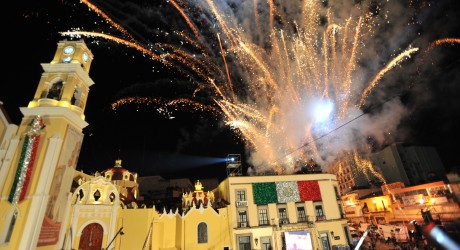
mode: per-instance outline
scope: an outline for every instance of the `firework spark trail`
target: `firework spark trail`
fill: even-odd
[[[215,107],[208,105],[204,105],[201,103],[192,101],[188,99],[184,98],[177,99],[171,100],[167,100],[163,98],[143,97],[126,97],[128,98],[123,98],[116,101],[111,104],[112,110],[116,110],[123,106],[130,104],[138,104],[159,106],[176,109],[181,108],[188,112],[203,112],[203,111],[211,113],[217,115],[222,112]]]
[[[342,128],[342,135],[330,136],[324,141],[315,141],[326,131],[332,131],[331,127],[364,114],[358,108],[363,106],[370,93],[384,76],[388,72],[419,49],[408,49],[393,59],[375,75],[369,85],[358,78],[366,69],[360,67],[360,60],[369,35],[375,34],[372,29],[378,25],[364,5],[357,4],[353,14],[342,20],[331,7],[323,7],[319,1],[310,0],[286,2],[280,5],[275,0],[269,0],[264,3],[256,1],[246,1],[239,6],[228,6],[225,1],[175,1],[169,1],[190,30],[170,32],[191,46],[160,44],[163,51],[157,54],[138,44],[108,35],[88,32],[64,32],[63,35],[98,37],[121,43],[148,55],[153,59],[182,69],[186,75],[198,75],[199,79],[195,78],[198,91],[212,90],[211,98],[220,109],[226,124],[235,130],[246,143],[249,161],[260,172],[272,169],[290,174],[296,170],[293,163],[299,160],[307,162],[312,159],[326,168],[341,158],[343,154],[362,146],[363,138],[374,136],[373,132],[362,133],[358,128],[367,124]],[[325,121],[318,121],[313,112],[319,102],[334,103],[333,109]],[[254,11],[252,21],[249,14],[241,24],[235,16],[238,8]],[[302,152],[293,151],[302,144]],[[254,8],[243,8],[250,2]],[[198,8],[201,13],[190,13]],[[326,19],[322,24],[320,16]],[[441,40],[437,44],[448,43]],[[321,12],[328,12],[323,17]],[[133,37],[121,32],[128,37]]]
[[[69,31],[65,32],[60,32],[60,34],[64,36],[77,37],[97,37],[102,38],[119,43],[132,48],[140,52],[149,56],[152,60],[161,62],[164,65],[172,68],[173,66],[177,70],[185,75],[188,73],[184,73],[178,65],[177,62],[179,62],[183,65],[188,65],[189,68],[193,70],[194,73],[201,77],[201,79],[210,79],[209,77],[210,75],[214,77],[213,72],[220,70],[209,61],[203,60],[199,60],[195,57],[180,49],[174,46],[167,44],[158,44],[165,48],[169,48],[171,52],[166,52],[159,55],[144,47],[134,42],[131,42],[121,38],[106,34],[97,32],[79,31]]]
[[[361,158],[359,153],[355,150],[354,149],[353,156],[353,161],[356,163],[358,172],[364,174],[365,178],[369,181],[372,180],[369,171],[370,170],[369,165],[371,165],[370,161]]]
[[[269,7],[269,30],[273,30],[274,28],[273,17],[274,11],[275,13],[274,9],[274,5],[273,0],[269,0],[267,1],[269,5],[268,9]]]
[[[356,61],[357,45],[359,41],[360,29],[363,19],[361,16],[355,29],[356,30],[354,38],[353,44],[350,55],[350,59],[347,64],[347,66],[345,80],[343,89],[341,89],[341,92],[348,93],[350,93],[350,89],[352,81],[352,73],[355,69],[356,65]],[[348,106],[350,100],[346,100],[342,106],[341,110],[339,114],[342,119],[346,114],[346,111],[344,107],[348,107]]]
[[[195,37],[201,41],[202,41],[200,37],[199,33],[195,26],[191,21],[187,15],[185,13],[181,7],[173,0],[169,0],[170,3],[172,4],[185,20],[189,27],[192,31]]]
[[[455,44],[460,44],[460,38],[442,38],[444,39],[440,39],[433,41],[423,53],[422,59],[420,60],[418,65],[417,68],[419,68],[421,63],[423,63],[425,60],[426,56],[432,52],[436,47],[441,45],[448,44],[454,45]],[[420,72],[419,73],[420,75]]]
[[[190,54],[183,50],[169,44],[158,44],[169,52],[165,53],[160,56],[164,59],[170,58],[168,61],[177,66],[179,62],[182,65],[186,65],[196,74],[203,80],[209,79],[209,77],[216,78],[214,72],[219,71],[219,70],[211,61],[207,60],[206,61],[207,57],[205,56],[200,59]],[[180,70],[181,67],[175,67]],[[178,62],[176,64],[171,61]]]
[[[435,47],[436,46],[437,46],[448,43],[453,45],[454,44],[460,44],[460,38],[445,38],[443,39],[439,39],[435,41],[429,46],[428,51],[429,51]]]
[[[373,166],[370,160],[362,158],[360,154],[356,149],[354,152],[354,162],[358,165],[357,169],[364,173],[368,183],[372,181],[371,175],[377,178],[381,183],[386,184],[386,181],[380,172],[377,171]]]
[[[64,36],[77,37],[85,36],[86,37],[97,37],[102,38],[116,42],[132,48],[139,51],[140,52],[149,56],[152,60],[159,61],[163,63],[167,66],[171,66],[171,64],[165,61],[162,57],[158,55],[138,44],[134,42],[128,41],[124,39],[120,38],[110,35],[96,32],[80,31],[68,31],[66,32],[60,32],[60,34]]]
[[[384,191],[383,195],[388,195],[391,199],[391,203],[389,204],[391,207],[391,204],[401,211],[404,217],[405,221],[408,221],[408,216],[402,208],[400,202],[396,202],[395,203],[396,199],[394,194],[387,184],[385,179],[381,173],[374,168],[371,162],[367,159],[363,159],[358,151],[355,150],[353,153],[352,159],[346,159],[350,157],[343,157],[340,161],[336,163],[336,167],[338,171],[337,175],[338,174],[344,174],[343,168],[353,162],[357,166],[355,170],[354,168],[353,174],[356,180],[360,176],[364,175],[368,183],[372,182],[373,180],[372,176],[376,177],[379,182],[383,183],[382,188]]]
[[[400,54],[395,58],[380,71],[378,73],[374,79],[373,79],[369,85],[363,92],[361,96],[361,99],[358,105],[359,107],[363,106],[369,94],[375,87],[379,81],[383,76],[386,73],[396,66],[404,59],[409,58],[412,53],[414,53],[420,49],[417,48],[410,48]]]
[[[217,21],[219,23],[224,34],[226,34],[227,38],[232,46],[239,43],[239,37],[236,29],[231,29],[225,20],[224,16],[220,13],[218,9],[215,5],[213,1],[209,0],[206,0],[212,14],[213,14]]]
[[[129,38],[130,41],[134,43],[138,43],[131,34],[131,33],[127,31],[127,30],[112,19],[105,13],[96,6],[87,0],[81,0],[82,3],[86,5],[92,10],[102,17],[104,19],[111,25],[121,32],[122,32],[122,34]]]
[[[232,94],[232,100],[235,101],[236,101],[236,99],[235,95],[231,78],[230,73],[228,67],[228,65],[225,58],[225,52],[223,49],[221,41],[220,36],[218,33],[217,35],[219,43],[219,46],[221,53],[224,64],[225,69],[228,81],[229,86]]]

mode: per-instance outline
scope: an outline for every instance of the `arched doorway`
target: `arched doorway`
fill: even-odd
[[[85,250],[100,250],[102,247],[103,233],[103,229],[101,225],[97,223],[91,223],[84,228],[82,232],[79,244],[78,249]]]

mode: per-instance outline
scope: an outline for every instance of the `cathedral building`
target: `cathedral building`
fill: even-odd
[[[12,124],[4,110],[0,111],[0,250],[61,249],[115,249],[194,250],[221,249],[225,250],[268,249],[330,249],[350,245],[352,241],[338,191],[338,183],[335,175],[325,173],[290,175],[252,176],[230,175],[213,190],[209,190],[199,181],[195,182],[194,191],[182,193],[182,211],[152,206],[146,206],[140,193],[137,174],[123,167],[121,160],[117,160],[114,166],[91,175],[77,171],[76,166],[83,139],[83,130],[87,125],[84,113],[90,88],[94,83],[88,75],[93,56],[83,40],[68,41],[64,40],[59,42],[52,62],[42,64],[43,72],[34,95],[28,106],[20,108],[23,118],[19,125]]]

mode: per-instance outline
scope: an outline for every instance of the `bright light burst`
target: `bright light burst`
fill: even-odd
[[[328,101],[324,102],[320,102],[315,104],[313,108],[314,108],[313,112],[315,116],[316,119],[314,120],[318,123],[322,123],[328,121],[331,117],[334,107],[332,102]]]
[[[131,47],[152,58],[174,68],[198,85],[198,91],[207,91],[219,109],[227,125],[234,129],[246,143],[249,163],[254,166],[256,172],[273,171],[280,173],[292,173],[297,171],[294,163],[299,161],[308,162],[312,159],[324,168],[331,164],[337,164],[343,156],[358,149],[366,148],[366,137],[378,138],[387,132],[396,129],[397,124],[381,124],[382,128],[369,129],[374,122],[370,117],[348,124],[339,133],[329,134],[336,128],[363,114],[361,110],[369,95],[386,73],[404,62],[419,50],[410,46],[388,59],[388,63],[377,66],[372,80],[368,82],[364,77],[371,67],[363,67],[370,40],[382,23],[387,22],[388,10],[363,1],[345,6],[327,6],[321,1],[308,0],[300,1],[226,1],[191,1],[171,0],[167,2],[177,13],[177,18],[183,19],[183,26],[167,34],[175,37],[177,42],[161,42],[145,44],[136,40],[136,36],[117,23],[94,5],[86,1],[82,1],[121,33],[122,37],[75,30],[61,33],[67,36],[82,36],[105,39]],[[133,102],[152,103],[149,98],[121,99],[115,106]],[[179,103],[197,105],[195,101],[182,99]],[[322,110],[315,114],[316,103],[323,103]],[[325,122],[329,123],[325,130],[315,124]],[[443,40],[438,43],[459,43],[459,40]],[[383,114],[380,119],[385,120]]]

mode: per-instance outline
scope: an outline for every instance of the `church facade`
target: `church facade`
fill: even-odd
[[[28,106],[19,108],[24,116],[19,125],[12,124],[4,112],[0,113],[0,249],[156,249],[160,250],[241,249],[325,249],[352,244],[351,237],[338,193],[336,176],[329,174],[255,176],[230,176],[214,190],[207,190],[197,180],[194,190],[182,195],[182,212],[164,209],[160,211],[154,207],[142,206],[137,181],[137,175],[122,167],[119,160],[113,167],[91,176],[75,170],[83,138],[83,130],[88,124],[85,120],[84,112],[90,88],[94,83],[88,75],[93,55],[83,41],[59,41],[53,61],[42,64],[43,70],[36,92]]]

